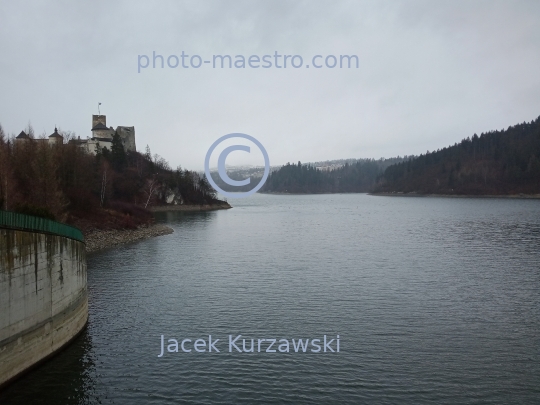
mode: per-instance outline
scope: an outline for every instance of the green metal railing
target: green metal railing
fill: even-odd
[[[0,228],[16,229],[18,230],[42,232],[67,237],[84,243],[84,237],[82,231],[77,228],[61,223],[47,219],[13,212],[0,210]]]

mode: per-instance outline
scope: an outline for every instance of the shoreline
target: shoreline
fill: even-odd
[[[177,205],[155,206],[147,208],[152,212],[157,212],[180,211],[209,211],[226,209],[230,209],[233,207],[229,203],[223,202],[225,203],[211,205],[207,204],[203,205],[183,205],[185,204]]]
[[[163,224],[153,224],[151,225],[144,225],[136,229],[97,230],[91,232],[85,235],[86,251],[87,254],[96,252],[141,240],[174,233],[173,229]]]
[[[383,192],[377,192],[375,193],[368,193],[368,195],[375,196],[405,197],[421,197],[456,198],[495,198],[518,199],[540,199],[540,194],[518,194],[496,195],[485,195],[481,194],[477,195],[473,194],[427,194],[411,193],[407,193],[399,192],[401,193]]]
[[[257,194],[276,195],[320,195],[341,194],[370,194],[366,191],[362,192],[328,192],[308,193],[302,193],[282,192],[257,192]]]
[[[497,198],[520,199],[540,199],[540,194],[513,194],[505,195],[461,194],[428,194],[412,193],[394,192],[396,193],[388,192],[377,192],[373,193],[367,192],[342,192],[334,193],[330,192],[320,193],[297,193],[275,192],[264,192],[259,194],[276,195],[318,195],[341,194],[366,194],[372,196],[408,197],[428,197],[451,198]]]
[[[174,230],[164,224],[151,224],[149,225],[143,225],[135,229],[94,230],[84,235],[86,246],[86,253],[89,254],[111,248],[115,248],[122,245],[142,240],[174,233]],[[181,205],[159,206],[151,207],[148,209],[152,212],[183,211],[207,211],[233,208],[227,203],[212,205]]]

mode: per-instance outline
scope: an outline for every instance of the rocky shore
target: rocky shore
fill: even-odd
[[[104,230],[93,230],[85,233],[86,252],[91,253],[124,244],[133,242],[144,239],[174,233],[173,229],[163,224],[156,224],[152,225],[143,225],[136,229]],[[153,212],[174,211],[208,211],[213,210],[228,209],[232,208],[228,203],[224,203],[211,205],[178,205],[156,206],[148,209]]]
[[[128,243],[149,238],[174,233],[173,229],[163,224],[153,224],[155,225],[143,226],[133,230],[126,229],[122,230],[97,230],[90,232],[85,235],[86,247],[86,252],[90,253]]]

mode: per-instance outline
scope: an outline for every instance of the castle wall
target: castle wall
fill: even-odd
[[[116,130],[122,140],[124,145],[124,149],[127,151],[136,151],[135,136],[135,129],[134,127],[118,126]]]
[[[64,236],[27,230],[7,229],[0,222],[0,386],[12,379],[54,353],[68,343],[85,327],[88,318],[87,275],[85,246],[83,242]]]
[[[89,139],[86,143],[86,148],[87,152],[91,154],[96,155],[98,150],[98,145],[100,149],[105,147],[106,148],[110,150],[112,149],[112,138],[111,141],[98,140],[94,139]]]
[[[111,129],[98,129],[92,131],[92,137],[95,138],[109,138],[112,140],[113,134],[114,136],[114,131]]]

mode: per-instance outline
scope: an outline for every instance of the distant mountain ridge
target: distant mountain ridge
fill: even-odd
[[[463,139],[460,143],[418,156],[408,156],[385,159],[358,159],[352,158],[293,164],[289,163],[279,168],[274,167],[261,192],[294,193],[334,193],[357,192],[468,195],[493,195],[540,194],[540,117],[528,123],[524,123],[511,126],[505,130],[491,131]],[[251,183],[243,187],[233,187],[225,184],[214,171],[211,176],[224,191],[250,191],[263,175],[264,167],[244,167],[238,168],[228,167],[227,172],[232,179],[239,180],[251,177]]]
[[[389,159],[346,159],[306,164],[299,162],[295,164],[289,163],[271,174],[261,191],[273,193],[342,193],[369,192],[374,186],[387,167],[410,158],[397,157]]]
[[[270,175],[260,192],[307,193],[359,192],[367,192],[375,185],[377,180],[388,166],[412,157],[384,159],[343,159],[293,164],[288,163],[280,167],[271,167]],[[226,191],[246,192],[252,189],[262,178],[264,171],[264,167],[227,167],[227,173],[232,180],[242,180],[250,177],[251,181],[249,185],[238,187],[228,185],[221,179],[216,171],[211,171],[212,178],[220,188]]]

